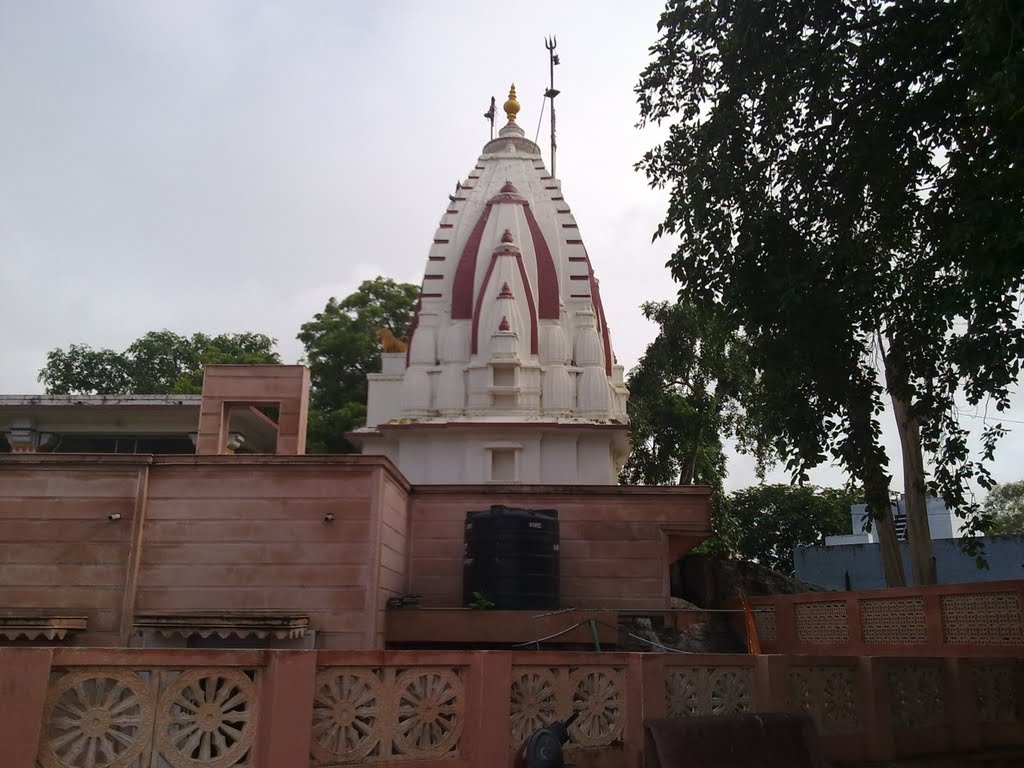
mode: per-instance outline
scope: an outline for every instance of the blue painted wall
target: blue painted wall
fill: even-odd
[[[794,551],[795,575],[798,579],[830,589],[869,589],[886,587],[878,543],[813,547],[796,547]],[[1024,536],[985,537],[985,556],[990,566],[987,570],[978,569],[974,558],[966,555],[961,551],[958,539],[932,539],[939,584],[1024,579]],[[908,584],[912,581],[908,542],[899,542]]]

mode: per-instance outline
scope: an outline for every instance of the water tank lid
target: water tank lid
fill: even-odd
[[[557,518],[559,512],[554,509],[530,509],[506,506],[504,505],[493,505],[487,510],[467,511],[466,516],[467,521],[477,516],[499,517],[503,516],[514,517],[527,517],[537,515],[543,515]]]

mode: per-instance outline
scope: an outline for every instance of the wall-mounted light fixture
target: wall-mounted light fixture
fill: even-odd
[[[332,522],[335,520],[335,516],[333,513],[329,512],[324,516],[324,521],[327,522]]]
[[[121,519],[121,514],[117,512],[116,512],[108,514],[108,519],[111,521],[117,521]]]

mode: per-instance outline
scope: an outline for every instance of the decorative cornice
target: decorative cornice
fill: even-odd
[[[585,430],[601,430],[628,433],[630,428],[628,423],[613,421],[598,422],[582,420],[548,421],[533,419],[526,421],[515,421],[494,419],[469,421],[451,420],[428,421],[422,420],[413,420],[383,423],[375,427],[374,436],[394,431],[409,430],[421,431],[435,429],[456,430],[464,428],[471,429],[483,429],[495,431],[514,430],[548,431]]]
[[[157,613],[135,614],[134,630],[148,630],[164,637],[188,637],[197,636],[204,638],[214,636],[225,638],[233,635],[242,638],[247,637],[285,639],[297,639],[303,637],[309,626],[309,616],[302,614],[267,612],[224,612],[216,614],[178,613],[169,614]]]
[[[8,641],[25,640],[31,641],[35,640],[64,641],[68,635],[87,629],[87,617],[82,615],[48,615],[34,612],[20,613],[13,611],[0,614],[0,638]]]

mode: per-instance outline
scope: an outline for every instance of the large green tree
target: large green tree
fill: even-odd
[[[986,532],[990,535],[1019,535],[1024,534],[1024,480],[996,485],[991,489],[985,502],[985,509],[990,518]]]
[[[323,310],[302,326],[297,338],[303,343],[311,373],[311,405],[308,435],[310,452],[347,452],[355,450],[344,434],[365,424],[367,393],[366,374],[380,371],[380,346],[377,335],[380,329],[387,328],[398,338],[408,335],[419,294],[417,286],[382,277],[362,282],[357,290],[340,301],[332,296]]]
[[[985,428],[981,457],[970,456],[953,397],[961,391],[971,404],[989,400],[996,411],[1005,408],[1024,353],[1019,301],[1024,281],[1024,59],[1021,52],[1024,7],[988,0],[899,4],[880,0],[672,0],[658,23],[662,33],[638,87],[643,121],[668,122],[668,138],[640,163],[653,185],[670,187],[670,208],[656,235],[678,234],[681,244],[669,264],[686,301],[714,303],[747,341],[759,381],[757,425],[799,477],[832,455],[859,481],[881,537],[889,584],[903,581],[889,510],[888,458],[880,444],[882,396],[891,399],[900,435],[915,581],[930,582],[924,455],[931,457],[931,489],[975,527],[980,523],[967,483],[992,484],[984,465],[1003,429],[996,423]]]
[[[46,363],[38,375],[48,394],[193,394],[201,392],[203,366],[213,364],[277,364],[281,362],[273,338],[257,333],[220,334],[213,336],[201,333],[184,336],[164,330],[147,333],[119,352],[109,349],[93,349],[87,345],[73,344],[66,349],[57,348],[48,353]]]

